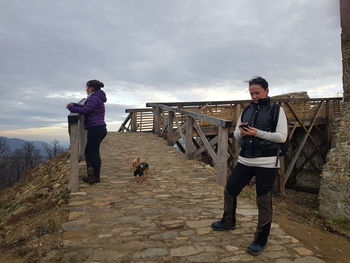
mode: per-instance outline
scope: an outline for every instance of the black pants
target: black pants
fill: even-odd
[[[255,234],[254,240],[261,245],[264,246],[267,242],[270,231],[272,220],[272,190],[275,179],[278,172],[278,168],[269,168],[251,167],[238,163],[232,172],[232,174],[229,178],[226,187],[224,195],[224,212],[223,223],[226,225],[235,225],[236,221],[236,217],[237,197],[245,186],[249,183],[251,179],[255,176],[256,180],[256,189],[258,212],[258,225]]]
[[[100,149],[100,144],[107,134],[107,130],[105,125],[101,126],[92,127],[87,129],[87,143],[86,145],[84,155],[85,153],[85,159],[87,168],[92,167],[93,167],[95,175],[95,176],[99,177],[100,175],[101,164]]]

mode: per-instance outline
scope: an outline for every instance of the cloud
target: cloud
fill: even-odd
[[[333,96],[341,90],[341,65],[339,7],[338,1],[330,0],[309,1],[305,0],[266,1],[224,0],[189,0],[167,1],[159,0],[101,1],[65,0],[59,1],[30,0],[26,1],[1,1],[0,6],[2,13],[0,20],[0,80],[1,97],[0,130],[52,127],[66,121],[66,103],[85,97],[85,84],[87,80],[96,78],[104,82],[108,99],[106,116],[109,123],[120,123],[125,116],[124,108],[144,107],[146,102],[159,101],[193,101],[250,98],[244,95],[247,80],[256,75],[266,77],[270,84],[272,95],[288,92],[306,90],[313,96]]]

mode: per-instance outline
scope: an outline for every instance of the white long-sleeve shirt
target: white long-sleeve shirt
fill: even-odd
[[[288,133],[288,125],[286,116],[283,108],[281,106],[280,109],[279,116],[275,132],[270,132],[264,131],[257,129],[256,137],[277,143],[282,143],[286,141]],[[246,158],[239,155],[238,162],[247,166],[252,166],[266,168],[277,168],[280,166],[279,161],[276,167],[276,156],[268,157]],[[241,115],[237,122],[236,128],[234,132],[234,136],[237,141],[242,137],[239,127],[241,123]]]

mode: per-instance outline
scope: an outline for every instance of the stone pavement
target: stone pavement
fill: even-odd
[[[72,194],[69,204],[70,212],[68,223],[63,224],[64,262],[176,262],[180,263],[193,262],[274,262],[278,263],[297,262],[324,262],[313,251],[307,250],[301,242],[285,233],[277,224],[273,224],[268,246],[263,253],[255,257],[246,253],[245,249],[252,240],[257,220],[257,211],[253,200],[240,198],[238,205],[238,229],[230,231],[218,232],[211,231],[210,224],[221,217],[223,204],[223,188],[215,183],[215,170],[196,160],[186,160],[183,154],[172,147],[167,146],[164,140],[152,134],[140,133],[109,133],[102,145],[101,153],[103,162],[101,183],[90,186],[80,181],[80,192]],[[151,174],[145,182],[137,184],[133,180],[131,161],[138,156],[149,163]],[[85,169],[82,163],[79,175],[84,176]]]

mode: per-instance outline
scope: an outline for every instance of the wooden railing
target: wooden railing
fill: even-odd
[[[128,114],[126,118],[120,127],[118,131],[119,132],[140,132],[153,131],[153,112],[152,108],[143,108],[139,109],[127,109],[124,111]]]
[[[324,98],[302,99],[272,99],[272,101],[282,105],[286,112],[287,117],[290,123],[300,127],[301,125],[298,119],[302,121],[304,125],[309,125],[314,115],[317,108],[318,104],[322,102],[322,106],[314,124],[318,124],[327,123],[331,119],[340,115],[340,103],[343,98]],[[185,110],[199,113],[210,116],[216,117],[234,122],[236,118],[236,105],[240,105],[240,109],[246,107],[250,102],[250,100],[239,100],[235,101],[216,101],[194,102],[173,102],[151,103],[147,103],[146,106],[149,107],[154,104],[160,104],[172,107],[176,107]],[[128,115],[118,131],[153,131],[153,108],[143,108],[141,109],[127,109],[125,110]],[[209,127],[212,126],[209,122],[201,121],[200,125]],[[179,119],[178,121],[182,122],[183,120]]]
[[[154,104],[150,103],[146,105],[153,107],[153,114],[154,118],[153,122],[154,126],[154,133],[167,139],[169,145],[173,145],[176,143],[179,147],[184,152],[187,159],[191,159],[204,152],[204,151],[208,152],[217,171],[217,182],[222,185],[226,185],[228,167],[229,153],[228,149],[231,148],[229,140],[229,133],[233,125],[232,121],[222,119],[217,117],[209,116],[199,113],[187,110],[176,108],[161,104]],[[202,122],[209,123],[217,128],[216,136],[209,141],[205,134],[200,124]],[[217,144],[216,149],[212,147]],[[177,120],[182,120],[182,124]],[[173,134],[176,130],[177,135]]]
[[[68,128],[70,139],[70,165],[69,190],[72,192],[76,192],[79,190],[78,188],[79,166],[79,162],[85,160],[84,153],[85,146],[87,140],[86,131],[84,127],[84,116],[80,114],[76,113],[70,113],[68,116]],[[84,104],[85,98],[78,103],[80,104]]]
[[[219,183],[223,185],[225,176],[223,172],[224,168],[223,163],[223,145],[227,145],[225,150],[228,154],[227,167],[232,168],[237,160],[239,147],[235,139],[229,136],[227,143],[223,143],[224,132],[222,129],[228,129],[229,134],[232,133],[242,110],[250,103],[250,99],[240,101],[226,101],[147,103],[145,106],[153,108],[142,109],[142,113],[139,109],[130,109],[126,110],[130,114],[130,122],[129,126],[136,127],[131,130],[136,131],[147,131],[142,128],[147,127],[149,132],[149,127],[153,127],[153,132],[167,140],[169,145],[176,145],[185,153],[187,158],[192,158],[206,151],[213,161],[214,166],[219,167],[217,178]],[[317,154],[324,160],[327,153],[328,146],[331,140],[330,123],[336,118],[340,116],[341,110],[341,102],[342,98],[316,98],[312,99],[272,99],[273,102],[282,105],[287,115],[289,126],[289,137],[291,141],[291,151],[288,157],[286,172],[285,168],[284,158],[282,158],[279,180],[279,191],[283,194],[285,185],[290,175],[300,172],[307,161],[313,166],[318,167],[313,163],[313,159]],[[304,131],[304,135],[300,134],[301,140],[292,140],[296,127]],[[313,145],[314,149],[311,153],[303,149],[308,139],[308,145]],[[296,167],[297,160],[301,155],[305,160],[300,167]],[[311,133],[312,130],[322,137],[322,141],[317,140]],[[325,125],[324,131],[319,128],[319,125]],[[147,112],[147,118],[140,117]],[[220,138],[221,146],[217,146]],[[224,126],[229,124],[230,128]],[[222,131],[219,137],[220,128]],[[190,134],[193,136],[190,140]],[[209,142],[208,138],[212,138]]]

